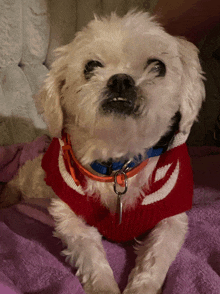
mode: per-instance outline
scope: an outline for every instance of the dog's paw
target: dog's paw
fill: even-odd
[[[91,282],[89,279],[83,286],[84,289],[87,294],[121,294],[121,293],[116,282],[115,281],[111,279],[109,281],[108,277],[105,277],[105,279],[101,278],[96,279],[96,281]]]
[[[123,293],[124,294],[144,294],[142,293],[149,294],[161,294],[162,292],[162,290],[155,287],[155,285],[143,283],[139,285],[138,284],[134,285],[130,285],[129,283]]]
[[[87,282],[87,283],[83,285],[83,288],[86,293],[87,294],[121,294],[120,290],[119,289],[117,284],[115,283],[110,285],[109,283],[104,283],[104,281],[98,281],[100,282],[93,283]]]

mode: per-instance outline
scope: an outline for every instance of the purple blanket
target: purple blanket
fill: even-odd
[[[19,204],[7,209],[0,211],[0,294],[28,294],[32,293],[39,294],[80,294],[84,292],[73,269],[68,265],[60,254],[62,247],[61,241],[52,236],[53,222],[46,210],[48,202],[41,199]],[[194,204],[192,210],[188,212],[189,218],[189,231],[184,245],[169,270],[163,289],[163,294],[220,294],[220,148],[210,147],[196,147],[190,149],[194,174],[195,185],[194,190]],[[0,147],[0,182],[5,182],[11,179],[18,169],[27,159],[31,158],[44,151],[48,143],[48,138],[44,136],[30,144],[21,144],[8,147]],[[134,264],[135,257],[132,246],[121,246],[104,240],[103,243],[108,259],[121,290],[125,287],[128,275]]]

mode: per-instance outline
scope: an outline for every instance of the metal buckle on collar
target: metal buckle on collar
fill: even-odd
[[[122,169],[117,171],[114,176],[114,191],[116,194],[118,198],[117,199],[117,210],[119,214],[119,224],[121,224],[122,220],[122,209],[123,211],[122,196],[127,193],[128,187],[128,178],[126,173],[128,170],[129,169],[128,166],[131,161],[132,160],[130,160],[126,162],[122,168]],[[124,190],[120,191],[118,189],[117,185],[124,187]],[[124,179],[121,178],[123,177]]]

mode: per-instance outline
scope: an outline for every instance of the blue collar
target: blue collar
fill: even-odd
[[[120,161],[114,162],[110,161],[106,162],[101,162],[95,161],[93,162],[92,162],[90,166],[91,166],[93,170],[103,175],[111,175],[112,172],[115,171],[122,169],[126,162],[127,161]],[[160,155],[166,151],[166,148],[161,147],[157,148],[153,148],[155,147],[149,149],[145,152],[145,156],[139,155],[134,157],[132,161],[130,162],[129,163],[127,167],[130,168],[134,168],[146,159],[152,157],[160,156]]]

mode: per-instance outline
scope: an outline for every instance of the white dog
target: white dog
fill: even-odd
[[[193,123],[196,119],[204,97],[203,78],[196,47],[183,39],[168,35],[158,23],[146,13],[132,11],[122,18],[114,14],[106,18],[96,18],[77,34],[73,42],[57,50],[57,57],[38,97],[36,104],[54,138],[45,156],[26,163],[16,178],[9,183],[8,188],[21,191],[24,197],[48,197],[52,199],[49,211],[56,222],[55,235],[61,239],[67,248],[63,252],[71,264],[75,265],[78,269],[77,273],[87,293],[120,293],[119,289],[105,255],[102,243],[102,236],[117,243],[139,238],[136,248],[137,257],[136,264],[129,277],[128,285],[123,293],[159,293],[170,265],[183,244],[187,228],[187,217],[185,213],[192,206],[192,174],[185,142]]]

